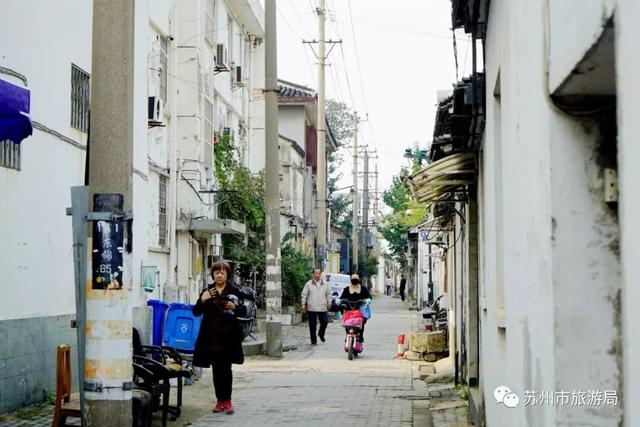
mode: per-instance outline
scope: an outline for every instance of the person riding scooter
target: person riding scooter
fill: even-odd
[[[360,282],[359,274],[355,273],[351,275],[351,284],[347,287],[345,287],[338,301],[348,301],[352,303],[359,301],[363,301],[358,308],[361,308],[362,304],[367,305],[371,303],[371,295],[369,291],[366,287],[362,286]],[[360,334],[360,342],[364,342],[364,336],[363,338],[364,328],[367,320],[365,317]]]

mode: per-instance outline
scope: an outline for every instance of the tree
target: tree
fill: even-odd
[[[225,257],[231,259],[257,267],[264,268],[266,259],[265,246],[265,214],[264,210],[265,186],[264,171],[254,175],[245,167],[240,164],[237,155],[237,151],[232,139],[229,135],[217,135],[218,139],[214,146],[215,161],[214,168],[220,194],[217,200],[220,217],[239,221],[246,225],[246,242],[244,236],[222,234],[223,245]]]
[[[328,154],[328,177],[327,188],[329,197],[328,206],[331,212],[330,224],[339,225],[344,218],[350,204],[350,198],[342,194],[334,194],[337,189],[337,182],[342,178],[342,174],[339,170],[340,165],[345,160],[343,154],[338,150]],[[344,103],[329,99],[326,103],[326,116],[329,127],[338,145],[343,147],[349,145],[353,138],[355,127],[356,114]]]
[[[284,237],[282,243],[281,254],[282,276],[281,274],[283,297],[283,306],[288,305],[297,306],[296,302],[298,301],[305,283],[308,280],[313,267],[313,259],[297,249],[290,243],[294,236],[293,233],[287,233]]]
[[[426,208],[412,200],[408,190],[401,177],[408,176],[408,172],[404,167],[398,176],[394,176],[391,187],[383,193],[383,202],[392,209],[392,214],[385,217],[379,229],[382,235],[389,244],[394,259],[403,266],[406,265],[405,252],[407,244],[407,234],[410,228],[420,223],[424,218],[426,214]]]

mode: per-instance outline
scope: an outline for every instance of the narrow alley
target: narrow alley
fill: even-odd
[[[348,360],[342,346],[344,332],[337,321],[329,324],[325,343],[319,342],[317,346],[310,346],[306,323],[290,330],[297,336],[285,336],[285,345],[297,346],[296,350],[286,352],[280,361],[261,356],[250,358],[241,367],[234,367],[234,394],[233,399],[237,412],[233,417],[219,414],[208,414],[192,425],[201,427],[229,422],[234,425],[295,426],[412,426],[412,399],[414,387],[411,362],[395,359],[397,334],[409,331],[411,327],[411,314],[399,300],[386,297],[377,297],[372,305],[373,315],[365,330],[365,349],[362,355],[352,361]],[[208,372],[200,381],[204,383],[211,380]]]

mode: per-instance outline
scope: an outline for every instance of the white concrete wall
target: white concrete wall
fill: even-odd
[[[640,198],[638,194],[640,152],[638,137],[640,133],[640,122],[637,118],[638,102],[637,95],[640,91],[638,76],[640,72],[640,56],[636,55],[640,39],[636,19],[640,14],[640,3],[634,0],[619,0],[616,15],[616,57],[618,97],[618,167],[620,194],[621,257],[623,346],[624,364],[624,425],[629,427],[635,425],[640,418],[640,406],[633,404],[640,400],[640,367],[637,362],[640,358],[640,343],[637,337],[636,325],[640,324],[640,312],[637,305],[640,300],[640,288],[637,281],[640,276],[640,243],[637,238],[640,234]]]
[[[618,390],[620,374],[614,344],[618,332],[614,320],[618,278],[618,265],[614,249],[619,234],[615,217],[602,201],[602,172],[595,162],[599,132],[593,126],[557,112],[545,96],[545,17],[543,2],[510,2],[498,0],[492,2],[487,39],[487,123],[483,156],[482,190],[481,257],[486,261],[481,270],[481,291],[486,303],[481,315],[482,357],[481,381],[483,385],[487,425],[618,425],[620,412],[617,407],[553,406],[522,406],[514,410],[494,402],[493,391],[499,384],[508,386],[522,397],[525,391]],[[582,44],[561,47],[565,57],[582,57]],[[552,55],[551,69],[566,70],[567,65]],[[551,46],[567,42],[552,33]],[[493,97],[500,71],[500,100]],[[574,10],[579,17],[586,13],[581,2]],[[582,38],[581,30],[573,32],[577,41]],[[504,307],[500,307],[500,292],[504,292]]]
[[[75,311],[75,305],[71,218],[65,215],[65,209],[70,206],[70,187],[83,184],[85,151],[34,128],[33,135],[22,142],[22,171],[15,171],[0,167],[0,284],[0,320],[68,314]],[[25,75],[31,92],[31,115],[32,119],[84,145],[87,135],[70,127],[71,101],[71,63],[75,64],[87,72],[91,73],[91,2],[73,1],[57,4],[45,1],[23,2],[19,0],[9,0],[2,3],[0,42],[0,65]],[[0,73],[0,78],[21,85],[20,81]]]
[[[550,63],[549,72],[550,89],[552,93],[557,89],[570,74],[583,57],[600,36],[604,26],[613,13],[617,0],[564,0],[562,1],[548,1],[549,7],[548,14],[549,18],[548,24],[542,28],[548,28],[550,37],[549,50]]]
[[[304,106],[280,105],[278,109],[279,125],[279,133],[284,136],[295,141],[306,151],[305,118],[305,110]]]

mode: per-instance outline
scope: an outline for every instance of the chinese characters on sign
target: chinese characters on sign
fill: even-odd
[[[618,402],[617,390],[609,390],[603,391],[595,390],[583,391],[585,390],[561,391],[543,391],[539,392],[532,390],[528,390],[524,392],[523,405],[528,406],[616,406]]]
[[[92,288],[102,290],[117,290],[122,289],[124,237],[124,227],[123,221],[119,220],[113,221],[96,221],[93,225],[93,234],[92,265],[94,269]]]
[[[600,390],[545,391],[526,390],[522,399],[508,387],[504,386],[498,386],[494,392],[494,397],[497,403],[501,403],[510,408],[517,408],[521,402],[523,406],[616,406],[618,402],[617,390],[613,390],[599,391]]]

